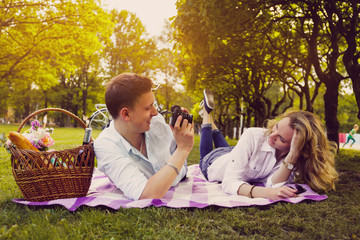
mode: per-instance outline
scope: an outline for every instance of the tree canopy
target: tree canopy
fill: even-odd
[[[337,113],[340,85],[343,80],[349,78],[350,74],[349,70],[357,67],[359,63],[357,56],[359,41],[358,37],[359,5],[356,1],[320,1],[297,0],[285,1],[278,0],[256,1],[247,0],[241,1],[206,1],[192,0],[182,1],[177,1],[178,13],[174,21],[176,45],[177,49],[180,53],[178,60],[179,69],[183,72],[188,88],[195,92],[205,87],[215,90],[220,102],[225,96],[232,105],[236,114],[245,114],[249,118],[253,118],[256,126],[262,125],[265,119],[275,116],[294,105],[294,93],[300,100],[298,108],[314,112],[314,103],[318,96],[321,85],[325,86],[324,100],[325,108],[325,119],[329,138],[338,142],[339,122],[337,118]],[[350,51],[351,61],[351,67],[346,67],[346,53]],[[271,92],[275,87],[281,96],[274,99]],[[242,103],[246,106],[241,110]]]
[[[2,20],[0,24],[0,45],[3,50],[0,54],[0,78],[8,84],[8,96],[12,105],[23,106],[15,108],[18,114],[25,116],[29,114],[31,105],[36,105],[39,100],[34,94],[37,90],[47,91],[59,82],[59,76],[69,77],[85,65],[99,60],[98,56],[104,45],[102,41],[111,35],[111,23],[108,19],[107,14],[102,8],[99,0],[71,1],[41,0],[14,1],[1,1],[0,13]]]
[[[1,112],[7,112],[7,106],[11,106],[15,111],[15,117],[19,120],[38,108],[53,106],[64,108],[78,115],[90,115],[93,110],[93,103],[103,102],[104,84],[109,78],[123,72],[135,72],[139,74],[148,75],[154,74],[159,67],[159,59],[167,59],[169,54],[158,50],[156,39],[147,35],[146,30],[137,16],[127,11],[114,11],[109,12],[103,8],[100,0],[69,1],[47,0],[32,0],[20,1],[13,0],[0,2],[0,47],[4,50],[0,52],[0,66],[1,92],[3,107]],[[60,119],[61,125],[65,124],[65,119]]]
[[[151,77],[164,86],[156,93],[159,103],[167,110],[175,103],[190,108],[193,103],[201,100],[202,91],[205,87],[215,92],[217,105],[215,116],[217,123],[228,135],[232,136],[234,127],[262,126],[266,119],[273,118],[290,108],[304,109],[324,116],[329,138],[338,142],[339,119],[354,121],[349,114],[355,111],[349,107],[349,102],[356,100],[360,107],[360,90],[359,33],[360,5],[357,0],[263,0],[213,0],[209,1],[191,0],[178,0],[176,4],[178,12],[160,38],[149,36],[143,24],[135,14],[124,10],[104,10],[100,0],[5,0],[0,3],[0,113],[5,114],[10,106],[14,110],[16,121],[20,120],[39,107],[60,107],[68,110],[79,116],[92,114],[94,103],[104,103],[104,84],[112,77],[123,72],[133,72]],[[351,97],[342,89],[351,85],[356,96]],[[187,91],[187,98],[176,86],[181,83]],[[339,103],[347,112],[338,113]],[[60,125],[64,125],[67,119],[59,118]],[[197,107],[193,107],[192,112],[197,115]],[[360,119],[359,106],[356,113]]]

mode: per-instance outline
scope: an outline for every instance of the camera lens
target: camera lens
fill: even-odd
[[[181,114],[182,110],[181,112],[181,107],[177,105],[173,105],[171,108],[171,112],[180,112]]]
[[[184,113],[182,113],[183,119],[187,119],[189,121],[187,122],[191,124],[193,119],[193,115],[186,113],[182,112]]]
[[[182,122],[181,120],[180,126],[181,126],[184,119],[187,119],[190,124],[192,123],[193,119],[193,115],[187,113],[182,111],[180,106],[176,105],[174,105],[171,107],[172,115],[170,120],[170,124],[173,126],[174,126],[177,119],[180,114],[182,117]]]

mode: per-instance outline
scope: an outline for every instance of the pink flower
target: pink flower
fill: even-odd
[[[7,139],[6,144],[7,148],[8,147],[12,145],[12,142],[9,140],[11,139]]]
[[[54,140],[51,138],[50,134],[46,134],[41,140],[44,146],[49,147],[53,145],[54,144]]]
[[[38,121],[37,122],[36,120],[31,123],[32,127],[23,133],[23,136],[27,138],[31,143],[31,144],[37,148],[41,151],[45,151],[49,149],[47,148],[51,146],[55,143],[54,141],[50,135],[53,131],[53,129],[52,128],[48,129],[43,129]]]

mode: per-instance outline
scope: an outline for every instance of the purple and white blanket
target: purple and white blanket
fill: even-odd
[[[206,181],[200,170],[198,165],[192,165],[188,167],[188,172],[186,180],[180,183],[176,187],[172,187],[162,199],[147,199],[134,201],[125,197],[120,190],[116,188],[114,184],[108,179],[106,175],[101,172],[97,169],[95,169],[91,185],[86,197],[62,199],[53,200],[44,202],[31,202],[20,199],[14,199],[13,201],[20,204],[38,206],[61,205],[71,211],[75,211],[79,207],[84,205],[92,207],[101,206],[105,206],[113,209],[126,208],[143,208],[151,206],[160,207],[164,206],[171,208],[186,208],[190,207],[199,208],[203,208],[212,205],[223,207],[234,207],[258,205],[268,205],[276,202],[283,201],[291,203],[298,203],[304,200],[321,201],[327,199],[327,195],[320,195],[314,192],[306,185],[302,185],[307,191],[294,198],[283,199],[274,201],[262,198],[249,198],[244,196],[230,195],[226,194],[221,191],[221,184]]]

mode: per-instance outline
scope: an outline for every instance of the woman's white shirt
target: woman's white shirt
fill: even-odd
[[[276,150],[268,144],[268,138],[265,134],[266,129],[262,128],[250,128],[245,130],[237,144],[231,152],[222,156],[215,160],[212,165],[208,167],[208,177],[209,181],[215,181],[222,182],[222,188],[223,192],[237,196],[237,192],[240,186],[245,183],[262,183],[267,187],[278,187],[293,181],[293,175],[292,173],[287,182],[273,184],[271,180],[272,176],[276,170],[280,167],[280,163],[285,159],[276,162],[275,152]]]

